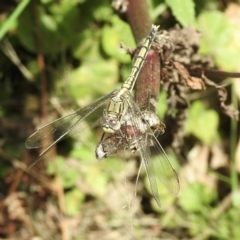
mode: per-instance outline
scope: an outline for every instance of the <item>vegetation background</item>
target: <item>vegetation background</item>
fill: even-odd
[[[25,168],[39,152],[29,152],[24,145],[25,140],[37,128],[71,112],[120,86],[130,71],[131,65],[130,57],[119,46],[120,41],[133,49],[136,45],[129,25],[117,16],[108,0],[25,0],[17,1],[1,0],[0,7],[0,169],[0,239],[42,239],[46,240],[69,239],[83,240],[90,239],[240,239],[240,193],[239,186],[240,158],[239,123],[223,114],[218,107],[216,90],[208,89],[201,91],[193,91],[187,96],[190,103],[188,110],[188,117],[184,123],[184,156],[174,153],[173,148],[166,148],[167,153],[179,176],[181,188],[178,196],[173,196],[163,188],[160,189],[162,207],[158,208],[152,197],[144,171],[141,171],[137,187],[137,194],[134,198],[135,182],[140,160],[130,156],[127,162],[117,155],[100,162],[96,160],[94,151],[101,134],[100,129],[88,129],[84,133],[60,142],[54,150],[29,171]],[[152,21],[167,30],[178,23],[183,27],[193,26],[202,33],[201,43],[199,53],[211,57],[214,61],[216,69],[240,72],[240,1],[220,0],[164,0],[149,0],[147,2]],[[229,94],[229,101],[238,108],[240,96],[240,84],[238,79],[228,79],[219,84],[226,86]],[[160,95],[159,113],[163,119],[166,109],[166,95],[163,90]]]

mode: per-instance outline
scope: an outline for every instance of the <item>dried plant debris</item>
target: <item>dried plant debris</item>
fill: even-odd
[[[184,132],[183,127],[187,115],[186,111],[188,107],[187,93],[191,90],[204,90],[209,86],[215,88],[218,95],[219,104],[224,114],[236,120],[239,120],[239,111],[233,108],[233,106],[226,104],[227,98],[227,92],[225,88],[208,79],[208,77],[216,78],[222,80],[229,77],[240,77],[240,73],[231,73],[208,69],[213,67],[213,61],[208,57],[201,56],[198,54],[199,42],[201,35],[199,32],[191,28],[180,29],[177,25],[177,27],[167,32],[165,31],[160,32],[161,37],[157,36],[155,43],[157,43],[157,39],[164,39],[161,44],[159,44],[161,50],[159,52],[159,47],[156,48],[160,54],[162,63],[162,70],[161,81],[165,90],[168,94],[168,110],[167,115],[164,121],[172,129],[168,129],[168,135],[170,139],[166,139],[168,143],[169,141],[175,150],[175,151],[179,152],[183,143]],[[168,50],[167,55],[162,53],[166,52],[166,48]],[[172,46],[172,52],[170,55],[171,48],[168,46]],[[167,43],[163,45],[162,43]]]
[[[129,4],[127,0],[113,0],[112,2],[112,6],[115,11],[120,14],[126,13],[126,12],[128,8],[128,4]]]
[[[127,22],[127,17],[126,15],[128,8],[129,3],[128,0],[113,0],[111,6],[112,4],[112,7],[114,11],[123,21]]]
[[[180,62],[181,63],[185,65],[191,65],[198,66],[202,68],[213,68],[214,64],[211,58],[210,57],[202,56],[198,54],[198,49],[200,44],[200,40],[201,34],[196,29],[192,28],[183,28],[181,29],[178,25],[174,28],[169,30],[168,33],[172,42],[174,45],[174,50],[172,56],[172,61]]]
[[[29,233],[33,233],[33,228],[29,215],[26,210],[26,207],[24,206],[24,202],[26,198],[26,194],[22,192],[16,192],[12,193],[3,200],[0,203],[0,236],[7,236],[12,234],[13,233],[23,225],[24,225],[27,230]]]
[[[175,28],[168,31],[164,30],[160,31],[159,32],[154,41],[153,47],[159,54],[161,58],[161,78],[160,80],[162,84],[169,86],[169,82],[182,85],[186,87],[186,89],[201,90],[206,89],[206,85],[216,88],[220,105],[223,113],[236,120],[239,120],[239,111],[233,108],[233,106],[226,104],[227,96],[227,92],[225,88],[210,80],[209,77],[216,78],[222,80],[229,77],[240,78],[240,73],[236,73],[226,72],[209,69],[214,67],[213,61],[208,57],[198,55],[198,49],[199,47],[201,34],[196,30],[192,28],[185,28],[181,29],[178,25]],[[141,42],[135,50],[132,50],[122,44],[121,45],[133,59],[142,44]],[[183,94],[179,93],[182,90],[174,92],[180,94],[179,99],[183,99]],[[168,101],[171,106],[176,106],[177,104],[173,104]],[[176,96],[175,101],[179,98]],[[169,95],[173,96],[170,92]],[[170,91],[170,89],[166,90]]]
[[[170,62],[167,56],[167,61],[163,60],[165,71],[162,73],[167,75],[167,79],[163,74],[162,79],[164,81],[177,82],[175,83],[184,84],[189,89],[201,90],[205,89],[207,85],[215,88],[217,92],[220,105],[223,113],[236,120],[240,119],[239,118],[239,111],[233,108],[233,106],[226,104],[227,96],[227,92],[225,88],[212,81],[207,78],[208,76],[213,77],[224,79],[228,77],[240,77],[240,73],[229,73],[220,71],[212,70],[208,70],[204,69],[213,67],[213,63],[209,58],[201,56],[197,53],[199,46],[199,42],[201,35],[199,32],[191,28],[180,29],[178,26],[176,28],[169,31],[170,38],[164,38],[166,39],[170,39],[174,45]],[[164,36],[166,36],[166,31],[163,32]],[[165,56],[160,53],[161,57]],[[167,46],[171,45],[168,42]],[[195,72],[190,70],[195,69]],[[191,73],[196,73],[192,76]]]
[[[189,72],[188,71],[184,66],[184,65],[178,62],[172,61],[171,63],[177,71],[180,76],[185,82],[186,86],[190,88],[191,89],[200,90],[205,89],[205,85],[202,79],[190,76]]]
[[[185,28],[181,29],[178,25],[176,27],[168,31],[164,30],[159,31],[152,46],[155,51],[159,53],[161,64],[161,75],[160,80],[163,89],[167,92],[168,96],[167,98],[168,110],[164,122],[172,129],[168,129],[168,138],[161,142],[171,143],[175,150],[179,151],[183,143],[184,132],[183,131],[183,125],[187,116],[188,100],[187,95],[190,90],[204,90],[209,87],[215,87],[220,106],[224,114],[236,120],[239,120],[239,111],[233,108],[233,106],[226,104],[227,98],[227,92],[225,88],[207,78],[223,80],[229,77],[240,77],[240,73],[233,73],[213,70],[214,64],[210,57],[202,56],[198,54],[201,34],[196,30],[192,28]],[[137,54],[142,44],[142,41],[134,51],[123,44],[120,44],[133,59]]]
[[[233,119],[238,120],[239,120],[239,111],[234,108],[230,103],[230,105],[226,105],[225,103],[227,99],[227,92],[225,88],[221,86],[218,85],[212,81],[207,78],[204,74],[204,71],[202,74],[202,78],[207,85],[215,87],[217,91],[219,100],[220,101],[220,105],[223,112],[227,115]]]

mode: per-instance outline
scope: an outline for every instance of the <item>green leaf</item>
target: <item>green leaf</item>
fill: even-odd
[[[104,50],[107,54],[109,56],[116,59],[121,62],[124,63],[128,63],[131,61],[130,57],[126,52],[125,50],[120,48],[120,42],[124,43],[127,47],[132,47],[134,46],[134,42],[131,31],[129,25],[123,22],[116,17],[111,18],[112,25],[111,26],[107,25],[104,26],[102,36],[102,40],[101,42]]]
[[[165,3],[161,3],[156,6],[154,4],[154,7],[152,3],[151,5],[152,2],[151,1],[149,2],[150,6],[149,5],[151,13],[151,18],[153,21],[154,22],[156,21],[158,17],[164,13],[166,11],[167,7]]]
[[[71,46],[74,57],[80,60],[85,61],[91,61],[93,62],[99,59],[103,58],[100,51],[100,47],[99,40],[100,42],[101,29],[90,29],[86,28],[77,34],[78,41],[76,41],[74,45],[72,47]]]
[[[109,175],[108,175],[102,171],[101,166],[101,162],[97,163],[99,164],[95,164],[91,166],[87,169],[86,177],[86,181],[92,192],[97,196],[103,196],[106,192],[107,184],[109,179]]]
[[[238,33],[238,28],[231,24],[223,13],[218,11],[212,11],[210,12],[204,12],[199,16],[197,25],[203,35],[201,39],[201,44],[200,53],[207,55],[212,55],[218,65],[229,71],[235,71],[239,65],[239,61],[240,43],[239,39],[236,34]],[[209,23],[211,23],[211,27],[209,27]]]
[[[95,9],[94,14],[93,12],[94,17],[97,21],[102,20],[109,21],[109,20],[113,15],[112,9],[109,7],[109,3],[107,1],[106,4],[103,4],[99,6],[99,7]]]
[[[104,169],[104,173],[105,172],[109,175],[111,175],[113,173],[121,173],[119,172],[123,171],[125,162],[121,159],[116,157],[110,157],[106,159],[102,161],[101,160],[102,169]]]
[[[191,134],[198,138],[206,144],[210,145],[211,144],[217,141],[218,137],[218,127],[219,119],[218,115],[215,111],[211,110],[206,110],[205,107],[201,101],[195,101],[191,106],[189,110],[189,117],[188,117],[186,122],[185,123],[185,129],[186,133]]]
[[[18,37],[22,45],[27,49],[32,52],[37,52],[36,37],[41,42],[42,48],[44,54],[49,54],[53,56],[57,53],[61,52],[67,48],[76,41],[78,40],[78,36],[76,33],[75,28],[80,20],[79,12],[77,8],[69,4],[64,1],[60,1],[60,4],[52,4],[50,8],[46,9],[42,6],[38,6],[37,10],[39,13],[40,22],[39,20],[38,36],[36,33],[36,28],[32,13],[32,8],[28,6],[24,11],[19,18],[18,27]]]
[[[240,190],[238,189],[232,192],[232,202],[233,204],[236,208],[240,208]]]
[[[54,160],[50,161],[48,161],[47,169],[47,173],[50,175],[52,175],[56,174],[56,171],[57,173],[59,169],[64,168],[62,167],[66,164],[63,157],[61,156],[57,156]]]
[[[194,212],[189,212],[185,215],[188,216],[189,222],[191,223],[191,227],[189,229],[190,234],[193,236],[198,236],[202,233],[203,229],[207,229],[209,226],[209,219],[205,219],[207,218],[201,214],[197,214]]]
[[[193,26],[195,23],[195,8],[194,10],[195,5],[193,0],[166,0],[166,4],[170,7],[173,13],[173,14],[176,18],[184,27]]]
[[[41,0],[41,3],[44,4],[48,4],[53,2],[55,0]]]
[[[28,4],[29,4],[30,0],[21,0],[18,5],[14,10],[10,16],[11,17],[6,18],[6,19],[0,26],[0,41],[5,36],[6,32],[15,27],[19,16],[24,10]]]
[[[78,214],[83,202],[85,198],[85,196],[82,191],[79,191],[81,190],[75,188],[75,189],[72,190],[67,192],[65,195],[65,202],[67,214],[71,216],[74,216]]]
[[[66,168],[66,163],[64,158],[60,156],[59,156],[54,160],[56,161],[50,161],[48,164],[47,172],[52,175],[54,174],[58,174],[62,185],[64,189],[73,187],[78,179],[79,175],[79,171],[76,169],[70,167]]]
[[[89,148],[89,147],[83,145],[79,145],[74,147],[70,154],[71,157],[78,159],[82,161],[88,162],[93,160],[94,158],[95,160],[95,155],[94,150]]]
[[[164,119],[163,118],[167,110],[167,93],[163,91],[162,90],[159,96],[159,99],[158,104],[157,113],[160,118],[160,119]]]
[[[85,61],[80,67],[73,70],[68,74],[68,79],[70,79],[68,86],[68,91],[71,97],[77,100],[81,97],[81,102],[86,97],[88,103],[105,94],[115,89],[118,75],[118,66],[116,60],[112,59],[108,60],[100,58],[96,58],[91,61]],[[58,81],[58,87],[62,87],[61,84],[64,84],[64,81]]]
[[[200,183],[192,183],[183,189],[181,189],[181,191],[179,195],[179,202],[182,208],[187,212],[193,212],[200,211],[200,212],[208,206],[216,197],[216,193],[213,191],[208,190],[206,186]]]
[[[68,169],[64,168],[61,172],[60,177],[62,184],[62,185],[65,189],[73,187],[77,181],[79,176],[79,174],[78,170],[69,167]]]

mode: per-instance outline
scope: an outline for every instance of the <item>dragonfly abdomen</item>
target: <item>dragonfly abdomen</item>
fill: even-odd
[[[141,47],[140,51],[137,56],[135,60],[130,74],[124,83],[123,82],[122,88],[126,88],[127,89],[131,92],[132,91],[139,73],[142,67],[148,52],[152,44],[159,26],[157,26],[153,25],[153,26],[150,33],[145,41]]]

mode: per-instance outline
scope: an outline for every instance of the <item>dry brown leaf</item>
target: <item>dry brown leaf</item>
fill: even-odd
[[[192,182],[200,182],[207,186],[211,189],[215,188],[216,182],[216,177],[213,173],[209,173],[209,166],[208,161],[210,153],[210,147],[205,145],[203,146],[197,145],[193,147],[193,149],[189,152],[188,159],[188,164],[184,166],[181,170],[180,174],[182,179],[184,179],[187,183]],[[182,181],[181,184],[182,186]]]
[[[185,81],[186,85],[190,87],[192,89],[205,89],[205,85],[201,78],[193,77],[191,77],[187,69],[181,63],[172,61],[173,66],[176,68],[181,76]]]
[[[217,169],[222,167],[226,167],[228,164],[229,157],[228,159],[228,157],[224,152],[222,147],[216,144],[211,147],[211,149],[212,157],[210,163],[211,170],[212,169]]]

